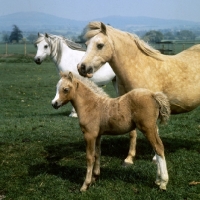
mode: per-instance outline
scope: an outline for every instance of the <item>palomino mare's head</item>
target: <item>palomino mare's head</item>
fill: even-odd
[[[49,44],[48,37],[49,37],[47,33],[45,35],[43,34],[38,33],[38,38],[35,43],[35,45],[37,48],[37,52],[35,57],[34,60],[36,63],[37,64],[41,64],[46,57],[50,55],[51,51],[50,42]]]
[[[74,92],[74,87],[72,81],[73,83],[73,75],[70,71],[68,74],[61,72],[60,74],[61,78],[58,83],[57,86],[56,91],[56,95],[55,97],[52,101],[52,106],[56,109],[57,109],[62,106],[66,104],[72,99]]]
[[[87,48],[86,52],[81,61],[78,65],[77,67],[80,75],[90,78],[92,77],[94,72],[95,72],[104,64],[109,61],[112,57],[114,48],[111,40],[107,34],[107,26],[100,22],[93,22],[88,25],[88,32],[86,33],[86,37],[87,41],[86,44]]]

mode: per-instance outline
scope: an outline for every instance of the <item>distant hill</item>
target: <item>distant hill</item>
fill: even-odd
[[[109,23],[112,26],[123,30],[130,31],[134,31],[158,29],[175,29],[173,28],[180,29],[187,29],[200,27],[200,22],[195,22],[183,20],[169,19],[163,19],[147,17],[139,16],[141,17],[132,17],[114,16],[110,16],[108,17],[97,19],[95,20],[101,21],[107,24]]]
[[[62,18],[47,14],[36,12],[21,12],[17,13],[8,15],[0,16],[0,31],[11,31],[13,24],[17,25],[22,31],[34,31],[41,32],[62,31],[81,32],[86,25],[90,21],[79,21],[71,19]],[[132,31],[132,32],[141,30],[160,29],[174,28],[185,29],[195,28],[200,27],[200,23],[182,20],[170,20],[154,18],[144,17],[132,17],[112,16],[107,17],[94,19],[89,20],[92,21],[101,21],[114,27],[127,31]]]
[[[46,14],[37,12],[20,12],[18,13],[10,14],[8,15],[0,16],[0,31],[7,31],[12,30],[12,28],[13,24],[17,25],[22,31],[36,31],[55,30],[74,30],[76,29],[80,31],[87,23],[87,22],[68,19],[57,17],[53,15]]]

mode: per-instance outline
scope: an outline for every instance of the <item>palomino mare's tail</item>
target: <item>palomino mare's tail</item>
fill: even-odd
[[[166,123],[170,116],[170,105],[167,97],[164,93],[160,92],[157,92],[153,94],[153,97],[156,101],[159,106],[159,115],[160,123]]]

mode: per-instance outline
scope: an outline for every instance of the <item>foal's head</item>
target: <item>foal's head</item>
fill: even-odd
[[[56,109],[57,109],[62,106],[66,104],[73,98],[74,93],[73,76],[73,75],[70,71],[68,74],[61,72],[60,75],[61,75],[61,79],[59,81],[57,85],[56,95],[54,99],[52,101],[52,106]]]

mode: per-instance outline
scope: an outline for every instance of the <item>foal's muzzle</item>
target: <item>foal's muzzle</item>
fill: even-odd
[[[60,105],[59,105],[57,101],[56,102],[52,102],[52,104],[53,108],[57,109],[62,106]]]

